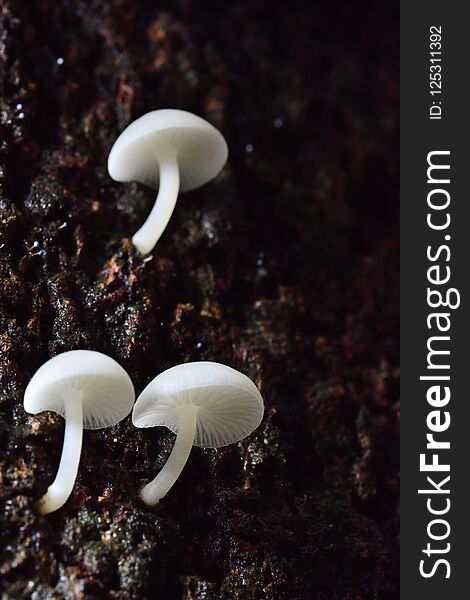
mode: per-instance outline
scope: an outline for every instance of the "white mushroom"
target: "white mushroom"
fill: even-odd
[[[228,366],[211,362],[194,362],[179,365],[165,371],[156,377],[139,396],[133,410],[133,422],[136,427],[165,426],[177,434],[175,445],[166,463],[155,479],[146,485],[141,491],[141,498],[148,506],[154,506],[166,495],[178,478],[187,460],[193,445],[211,448],[216,448],[234,443],[246,437],[256,429],[262,420],[264,409],[263,400],[255,384],[245,375]]]
[[[165,229],[173,212],[179,191],[185,192],[201,186],[217,176],[227,160],[228,152],[227,145],[221,133],[207,121],[189,112],[175,109],[162,109],[147,113],[130,124],[120,135],[112,147],[108,160],[108,170],[111,177],[118,182],[136,181],[155,189],[160,188],[153,208],[145,223],[132,238],[133,243],[143,255],[151,252]]]
[[[65,430],[63,448],[58,471],[55,480],[49,487],[46,493],[37,503],[37,508],[42,515],[59,509],[67,500],[71,493],[76,479],[81,452],[83,429],[100,429],[116,424],[130,413],[135,397],[133,385],[127,372],[113,359],[99,352],[84,350],[76,350],[63,353],[54,357],[40,367],[27,386],[24,398],[24,408],[29,413],[35,414],[48,410],[54,411],[65,418]]]

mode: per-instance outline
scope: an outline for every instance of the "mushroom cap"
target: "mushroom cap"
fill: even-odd
[[[137,181],[152,188],[159,188],[159,157],[168,149],[175,149],[180,175],[180,190],[184,192],[201,186],[215,177],[222,169],[228,157],[228,149],[224,137],[215,127],[200,117],[189,112],[175,109],[162,109],[147,113],[130,124],[120,135],[112,147],[108,160],[108,170],[111,178],[120,182]]]
[[[178,430],[178,407],[190,404],[198,406],[197,421],[194,445],[202,447],[216,448],[236,442],[247,436],[258,427],[262,419],[264,411],[263,399],[255,384],[247,376],[232,368],[219,363],[202,361],[182,364],[171,368],[158,375],[143,391],[138,398],[133,411],[133,424],[138,427],[166,426],[176,434]]]
[[[33,376],[26,389],[24,397],[24,408],[29,413],[36,414],[43,411],[51,410],[65,417],[64,399],[76,395],[76,401],[83,401],[83,426],[87,429],[99,429],[116,424],[130,413],[135,399],[135,391],[129,375],[115,360],[99,352],[87,350],[74,350],[57,355],[42,365]]]

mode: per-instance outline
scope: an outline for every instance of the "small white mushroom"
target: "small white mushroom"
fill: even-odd
[[[82,445],[83,429],[98,429],[108,427],[117,423],[126,417],[131,411],[135,397],[133,385],[127,372],[113,359],[99,352],[84,350],[76,350],[63,353],[52,358],[40,367],[27,386],[24,398],[24,408],[29,413],[35,414],[49,410],[54,411],[65,418],[65,430],[63,448],[58,471],[55,480],[49,487],[46,493],[36,504],[40,514],[46,514],[58,509],[66,502],[72,491],[77,475]]]
[[[179,191],[186,192],[201,186],[217,176],[227,160],[228,152],[227,144],[221,133],[212,125],[200,117],[186,111],[174,109],[162,109],[147,113],[130,124],[120,135],[112,147],[108,160],[108,170],[111,177],[118,182],[136,181],[155,189],[160,188],[153,208],[144,224],[131,239],[142,255],[151,252],[164,231],[174,210]]]
[[[193,445],[211,448],[216,448],[234,443],[244,438],[253,432],[261,422],[264,411],[263,399],[255,384],[246,376],[233,368],[215,362],[195,362],[178,365],[165,371],[156,377],[139,396],[133,410],[133,422],[136,427],[166,426],[177,435],[174,447],[165,465],[155,478],[141,490],[141,498],[148,506],[154,506],[166,495],[178,478],[188,458]]]

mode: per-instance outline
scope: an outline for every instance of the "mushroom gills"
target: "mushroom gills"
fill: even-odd
[[[83,418],[82,391],[71,392],[64,402],[65,408],[65,427],[63,448],[59,466],[54,482],[49,486],[47,491],[43,497],[37,501],[37,508],[40,513],[44,515],[54,511],[62,507],[70,496],[77,476],[81,452],[83,433]]]
[[[175,207],[180,187],[180,176],[176,151],[167,147],[164,152],[160,154],[158,161],[159,169],[159,190],[153,207],[147,219],[140,229],[133,236],[132,241],[142,255],[151,252],[163,233],[170,219]]]
[[[196,431],[197,417],[199,407],[192,404],[188,404],[178,407],[178,431],[176,441],[171,453],[166,463],[158,475],[141,490],[140,495],[141,499],[149,506],[156,506],[172,487],[181,473],[186,463],[193,445]]]

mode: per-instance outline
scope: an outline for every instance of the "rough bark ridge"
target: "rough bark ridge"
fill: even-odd
[[[215,2],[191,0],[178,2],[0,0],[0,44],[0,575],[3,598],[55,598],[380,600],[397,599],[398,398],[397,103],[397,11],[396,3],[344,3],[343,10],[318,2]],[[85,433],[78,482],[65,508],[45,518],[35,515],[33,503],[53,480],[61,452],[63,421],[50,412],[31,418],[22,411],[23,390],[35,370],[53,354],[76,348],[92,348],[113,356],[129,371],[138,392],[161,370],[187,360],[215,360],[232,365],[255,379],[266,401],[266,418],[258,431],[244,442],[217,451],[194,449],[179,481],[155,513],[142,507],[137,490],[157,472],[170,452],[175,437],[165,429],[136,430],[129,419],[110,429]],[[164,107],[184,108],[205,116],[226,134],[232,156],[226,169],[215,182],[180,198],[171,223],[149,261],[142,261],[129,242],[153,203],[153,193],[137,185],[116,184],[107,176],[106,161],[111,144],[127,123],[147,110]]]

